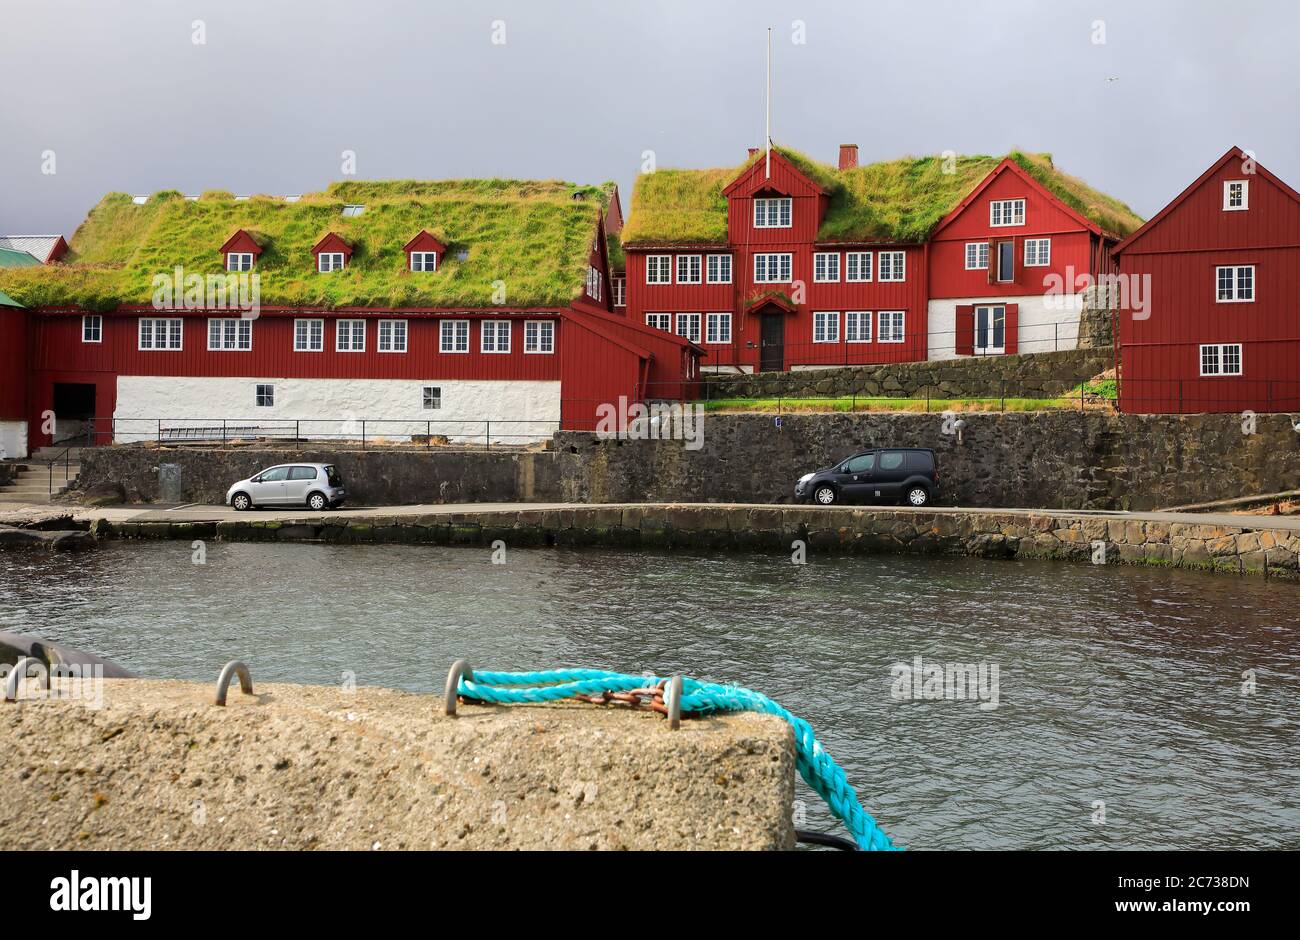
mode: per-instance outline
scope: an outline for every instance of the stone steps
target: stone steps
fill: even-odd
[[[38,464],[32,465],[25,465],[18,470],[13,482],[6,485],[0,485],[0,502],[9,503],[45,504],[50,502],[51,496],[61,494],[78,480],[80,465],[76,462],[70,462],[66,469],[67,477],[65,481],[65,466],[62,462],[54,468],[53,483],[53,493],[51,493],[49,467]]]

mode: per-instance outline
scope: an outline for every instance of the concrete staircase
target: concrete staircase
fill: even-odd
[[[66,482],[65,477],[65,447],[41,447],[27,459],[14,462],[16,474],[12,482],[6,485],[0,485],[0,504],[12,504],[41,505],[50,503],[52,495],[59,495],[75,483],[79,475],[81,448],[73,447],[66,455]],[[58,459],[53,468],[53,491],[50,490],[51,480],[49,462]]]

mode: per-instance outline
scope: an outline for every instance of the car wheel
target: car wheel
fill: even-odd
[[[929,494],[925,487],[918,485],[910,487],[907,491],[906,496],[907,503],[914,507],[921,507],[927,505],[929,498]]]
[[[836,502],[837,496],[835,489],[831,486],[827,485],[817,487],[814,491],[814,500],[821,505],[831,505]]]
[[[249,495],[242,493],[236,493],[231,502],[233,507],[237,511],[245,511],[251,508],[252,504]]]
[[[323,494],[317,492],[310,494],[307,500],[307,504],[309,508],[315,511],[322,511],[328,507],[328,502]]]

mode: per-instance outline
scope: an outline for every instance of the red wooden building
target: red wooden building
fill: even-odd
[[[1163,413],[1300,411],[1300,194],[1235,146],[1150,220],[1115,248],[1121,277],[1148,298],[1144,310],[1121,310],[1118,333],[1120,407],[1126,412]]]

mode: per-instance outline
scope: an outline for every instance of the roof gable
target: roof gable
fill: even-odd
[[[243,229],[239,229],[220,247],[219,252],[223,254],[232,253],[250,253],[256,256],[261,254],[263,249],[253,235]]]
[[[771,154],[775,173],[767,173],[767,157],[763,150],[750,157],[749,163],[732,182],[723,189],[722,194],[729,198],[743,198],[762,192],[769,191],[788,196],[828,195],[828,190],[812,179],[781,152],[774,149]]]
[[[336,233],[331,231],[325,234],[311,249],[311,253],[315,256],[324,252],[335,253],[342,253],[346,258],[350,258],[353,252],[353,247]]]
[[[933,228],[932,236],[943,230],[979,201],[981,196],[1004,174],[1014,175],[1024,184],[1034,189],[1081,226],[1098,235],[1104,234],[1100,226],[1066,203],[1026,171],[1012,157],[1006,157],[965,197]]]
[[[446,251],[448,246],[424,230],[422,230],[402,247],[407,254],[414,252],[436,252],[440,258]]]

